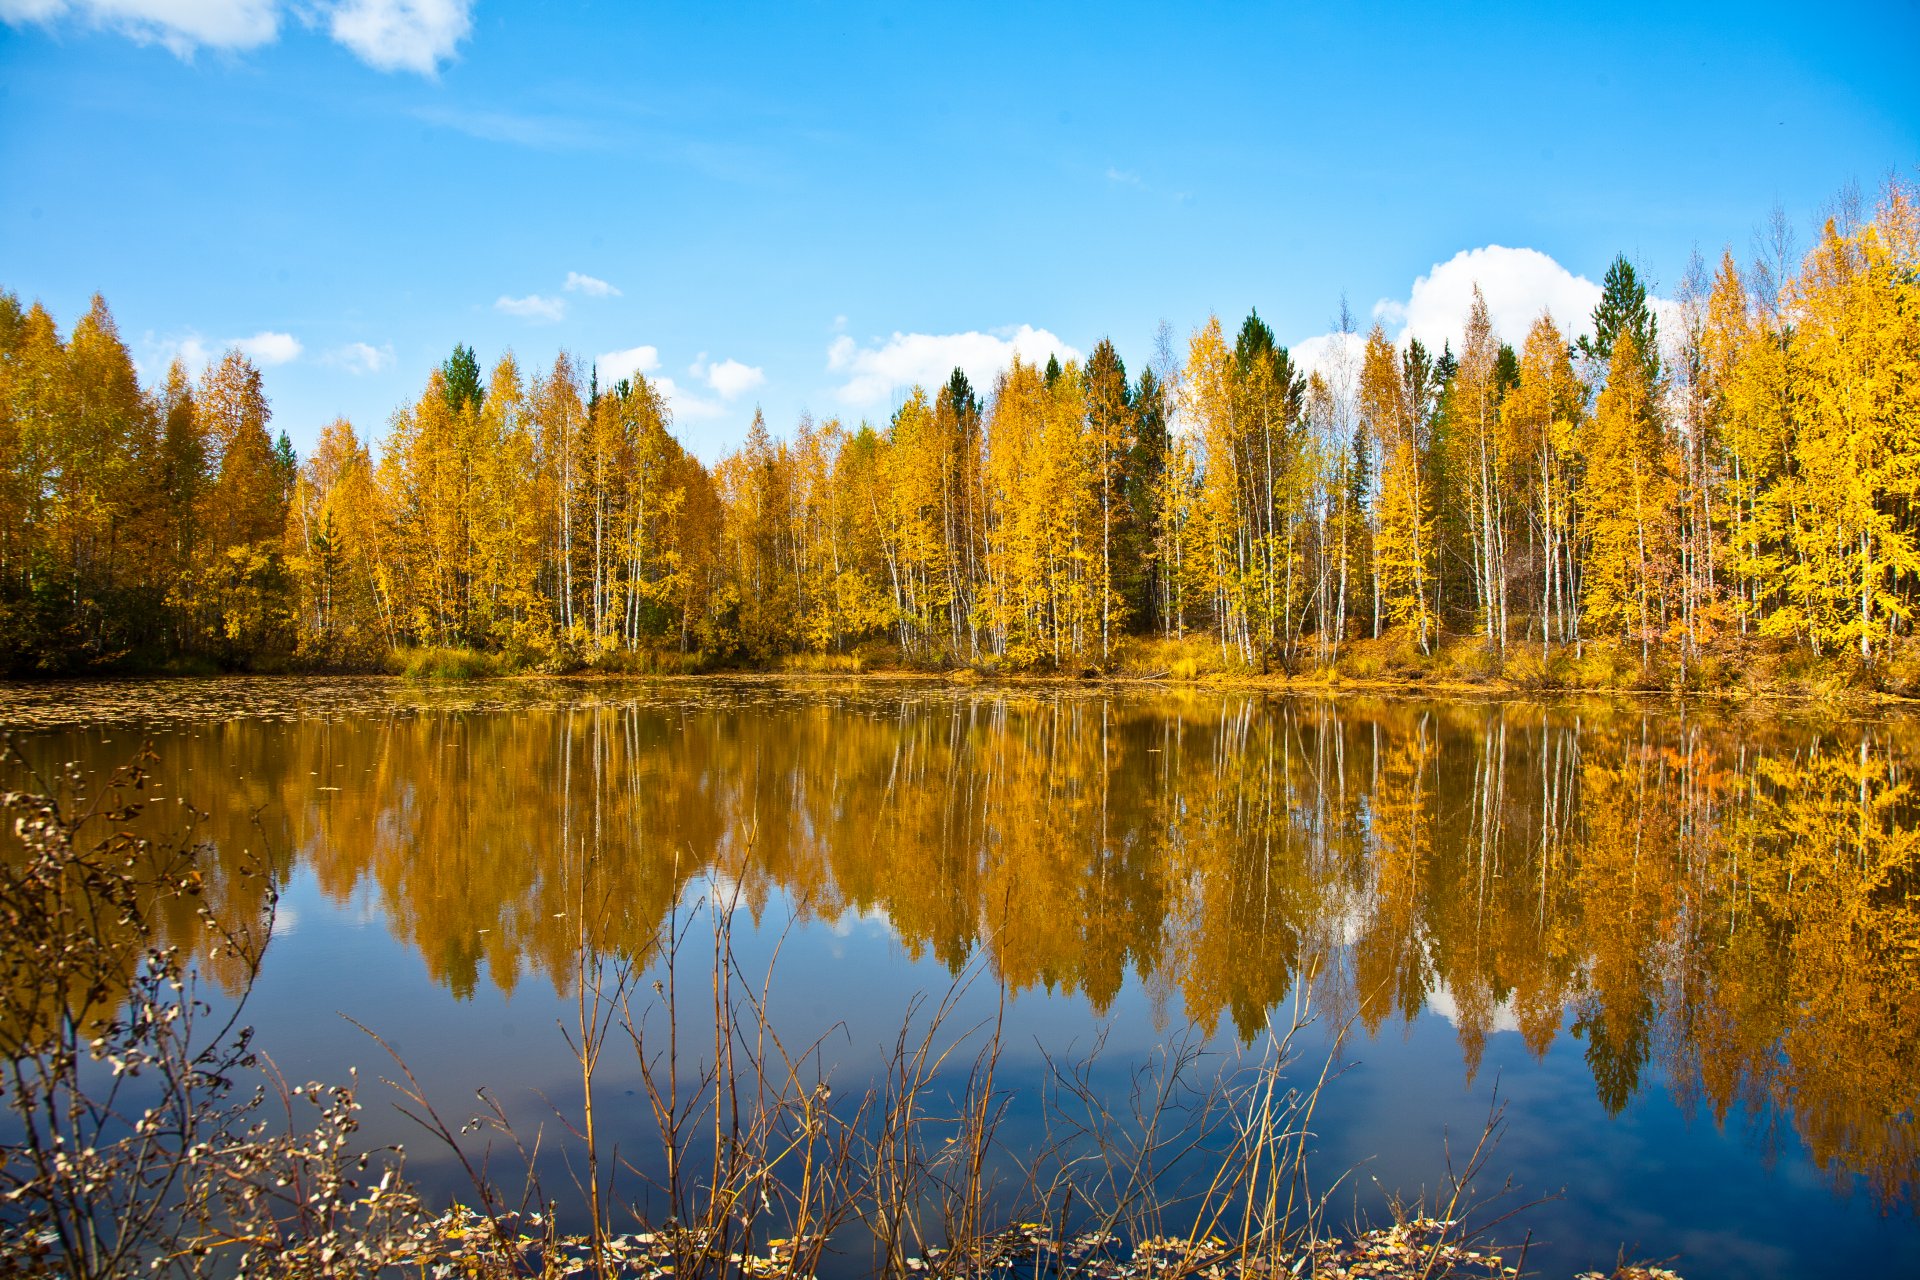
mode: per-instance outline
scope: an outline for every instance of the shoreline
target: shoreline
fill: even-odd
[[[1709,703],[1722,706],[1818,707],[1850,711],[1920,708],[1920,697],[1876,689],[1759,687],[1708,688],[1649,685],[1539,685],[1498,677],[1482,679],[1357,677],[1320,671],[1300,675],[1214,672],[1189,676],[1090,671],[1086,673],[987,671],[968,666],[939,669],[885,666],[843,670],[788,670],[765,666],[722,666],[699,670],[655,671],[587,667],[568,671],[508,670],[426,675],[348,667],[292,668],[274,671],[184,671],[176,669],[132,669],[0,678],[0,684],[22,687],[205,680],[234,681],[363,680],[426,688],[497,682],[617,683],[643,681],[673,684],[712,682],[799,685],[860,685],[915,684],[990,689],[1058,689],[1245,693],[1335,699],[1350,697],[1426,698],[1471,701],[1559,702],[1594,699]]]

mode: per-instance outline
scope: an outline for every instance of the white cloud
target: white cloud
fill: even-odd
[[[280,0],[0,0],[0,21],[17,26],[29,23],[51,24],[69,17],[123,35],[139,43],[157,43],[184,59],[200,48],[236,51],[257,48],[278,39],[283,19],[290,10],[308,25],[324,17],[330,36],[377,70],[411,70],[431,76],[470,32],[472,0],[341,0],[317,7]]]
[[[595,366],[601,379],[608,384],[630,377],[636,373],[649,373],[659,367],[658,349],[651,345],[642,345],[623,350],[604,353],[596,357]]]
[[[276,365],[288,363],[298,358],[304,349],[302,344],[291,334],[272,331],[263,331],[250,337],[234,339],[230,344],[259,365]]]
[[[622,291],[606,281],[577,272],[569,271],[564,284],[565,291],[577,292],[593,297],[621,297]]]
[[[847,376],[836,392],[843,403],[864,408],[884,404],[895,390],[917,385],[932,387],[945,382],[955,367],[963,369],[976,388],[985,393],[1017,353],[1024,361],[1037,363],[1055,354],[1065,361],[1081,359],[1081,353],[1048,331],[1023,325],[987,333],[975,331],[942,335],[896,332],[879,346],[859,347],[850,336],[837,337],[828,349],[828,371]]]
[[[435,75],[440,63],[452,58],[457,45],[471,34],[471,0],[344,0],[332,7],[329,17],[329,33],[373,68],[390,71],[410,70],[429,77]]]
[[[557,322],[565,316],[566,302],[561,298],[548,298],[534,293],[518,299],[503,295],[495,301],[494,308],[501,313],[542,322]]]
[[[1120,169],[1110,165],[1105,171],[1105,175],[1108,181],[1116,184],[1137,187],[1143,186],[1143,180],[1137,172]]]
[[[1476,283],[1483,293],[1497,339],[1519,348],[1542,311],[1550,314],[1568,342],[1591,333],[1591,315],[1602,294],[1601,285],[1571,272],[1539,250],[1491,245],[1461,252],[1415,279],[1405,299],[1382,299],[1373,307],[1373,314],[1399,346],[1416,337],[1436,355],[1446,343],[1458,354]],[[1330,372],[1339,349],[1339,334],[1326,333],[1293,344],[1291,352],[1303,369]],[[1679,333],[1680,307],[1669,299],[1648,297],[1664,343]],[[1348,337],[1347,348],[1356,360],[1364,345],[1363,334]]]
[[[1391,330],[1398,328],[1401,341],[1414,336],[1436,352],[1447,342],[1458,351],[1476,283],[1484,295],[1496,335],[1517,347],[1543,310],[1549,312],[1568,339],[1590,330],[1590,316],[1602,293],[1599,284],[1574,274],[1538,250],[1491,245],[1462,252],[1416,279],[1406,300],[1384,299],[1375,306],[1374,315]]]
[[[725,400],[732,400],[749,390],[764,384],[766,380],[762,369],[731,359],[708,364],[703,354],[690,368],[690,372],[701,379]]]
[[[357,376],[376,373],[392,366],[395,361],[395,352],[390,344],[376,347],[364,342],[354,342],[331,350],[322,357],[322,362]]]

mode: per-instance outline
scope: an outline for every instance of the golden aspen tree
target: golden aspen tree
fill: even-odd
[[[694,458],[681,452],[673,459],[670,484],[684,495],[674,515],[668,535],[677,564],[675,579],[679,596],[674,602],[682,651],[721,655],[737,651],[740,641],[737,624],[739,602],[737,585],[727,563],[724,528],[725,508],[713,475]]]
[[[1726,615],[1721,596],[1723,532],[1716,510],[1724,488],[1718,466],[1724,453],[1720,405],[1707,362],[1711,289],[1702,260],[1696,252],[1681,285],[1679,331],[1675,342],[1667,397],[1678,461],[1674,498],[1678,541],[1678,600],[1670,633],[1677,641],[1683,674],[1686,662],[1716,635]]]
[[[1135,449],[1135,415],[1124,365],[1109,339],[1102,339],[1090,357],[1085,374],[1086,414],[1092,457],[1092,476],[1100,512],[1100,578],[1106,585],[1102,596],[1110,594],[1125,533],[1132,521],[1125,481],[1127,460]],[[1100,657],[1107,662],[1125,619],[1120,609],[1111,607],[1100,610]]]
[[[64,421],[49,468],[50,529],[68,600],[68,643],[81,663],[111,660],[130,647],[157,639],[150,629],[160,601],[146,587],[153,575],[150,549],[161,534],[153,521],[159,457],[157,416],[139,381],[104,299],[96,293],[86,314],[75,324],[66,345]]]
[[[589,395],[583,442],[583,498],[587,547],[586,564],[589,649],[592,654],[604,653],[618,644],[614,623],[617,613],[619,558],[614,545],[624,524],[621,512],[628,424],[619,390],[601,392],[596,389]]]
[[[1260,574],[1252,562],[1254,521],[1244,502],[1245,486],[1252,478],[1242,476],[1242,457],[1232,350],[1226,345],[1217,315],[1191,336],[1183,381],[1183,409],[1196,428],[1200,453],[1200,487],[1192,524],[1201,541],[1201,562],[1193,567],[1203,577],[1223,655],[1244,664],[1254,661],[1254,637],[1247,607],[1250,592]]]
[[[1506,459],[1502,456],[1496,363],[1499,351],[1484,296],[1475,284],[1456,375],[1449,396],[1451,424],[1456,428],[1451,442],[1459,452],[1456,472],[1466,479],[1466,492],[1472,507],[1469,529],[1475,588],[1484,639],[1505,649],[1507,626],[1507,526],[1504,507]]]
[[[831,585],[831,566],[825,554],[831,542],[829,525],[832,451],[837,442],[803,413],[789,446],[791,473],[786,514],[795,596],[794,636],[797,647],[818,653],[834,648],[839,637]],[[837,423],[829,426],[837,435]]]
[[[281,475],[267,431],[270,412],[258,369],[237,350],[230,350],[204,373],[193,401],[205,431],[214,478],[206,493],[201,523],[212,532],[199,573],[217,626],[223,657],[235,663],[277,655],[291,640],[291,596],[281,557],[286,505]]]
[[[277,538],[282,527],[278,485],[267,428],[270,412],[258,369],[238,350],[230,350],[204,373],[195,397],[196,410],[205,428],[214,480],[208,498],[210,523],[222,548]]]
[[[629,650],[640,648],[642,638],[664,633],[669,602],[676,591],[680,551],[668,534],[684,499],[684,486],[676,482],[675,467],[684,455],[669,433],[670,411],[655,385],[637,374],[621,392],[621,411],[628,424],[629,453],[624,512],[624,637]]]
[[[1016,357],[995,387],[987,428],[987,531],[988,617],[994,653],[1018,665],[1040,661],[1051,648],[1046,614],[1048,569],[1051,555],[1044,506],[1049,486],[1046,452],[1050,406],[1048,391],[1039,368]]]
[[[195,406],[193,385],[181,360],[171,361],[156,406],[161,421],[159,497],[163,512],[164,604],[173,652],[193,653],[207,625],[197,605],[193,571],[210,533],[200,521],[211,480],[205,429]]]
[[[1372,459],[1358,415],[1357,394],[1360,363],[1352,347],[1356,336],[1353,317],[1343,298],[1334,329],[1335,341],[1325,371],[1316,371],[1308,380],[1308,401],[1315,455],[1319,462],[1314,505],[1320,521],[1317,554],[1315,621],[1322,663],[1335,660],[1347,635],[1354,592],[1355,565],[1368,563],[1366,505],[1372,485]]]
[[[1584,471],[1578,492],[1588,549],[1581,573],[1582,628],[1587,634],[1638,644],[1644,664],[1660,628],[1656,577],[1666,550],[1662,517],[1667,509],[1669,480],[1650,388],[1645,381],[1645,363],[1631,332],[1622,332],[1615,340],[1608,375],[1582,448]]]
[[[549,507],[540,498],[540,458],[517,360],[510,351],[495,362],[473,420],[474,456],[469,466],[469,499],[473,532],[473,559],[470,565],[476,631],[507,652],[527,656],[548,656],[553,639],[551,602],[540,588]]]
[[[983,481],[984,411],[964,371],[956,367],[934,397],[933,437],[938,449],[940,524],[947,581],[947,609],[951,652],[977,658],[980,651],[978,586],[982,570],[985,493]]]
[[[463,462],[459,455],[457,432],[460,410],[449,403],[444,372],[436,368],[414,406],[395,413],[383,450],[381,476],[401,569],[404,629],[420,642],[448,646],[467,643],[463,602],[467,539],[463,487]]]
[[[1165,594],[1164,633],[1183,639],[1187,633],[1189,600],[1205,600],[1210,588],[1207,573],[1209,546],[1200,540],[1195,519],[1201,490],[1196,442],[1185,433],[1172,437],[1152,490],[1155,514],[1153,547],[1160,560]]]
[[[1771,314],[1755,307],[1731,254],[1725,254],[1708,296],[1699,345],[1700,378],[1718,422],[1723,461],[1721,510],[1724,518],[1727,570],[1735,594],[1735,610],[1742,634],[1761,628],[1770,602],[1777,603],[1786,578],[1784,498],[1779,484],[1792,458],[1787,336],[1774,326]]]
[[[545,581],[547,594],[553,602],[558,644],[569,649],[581,646],[585,636],[584,614],[577,596],[577,561],[581,545],[577,517],[584,474],[581,439],[585,429],[586,412],[574,363],[568,354],[562,351],[546,374],[534,379],[528,393],[528,410],[541,463],[540,503],[548,512]]]
[[[858,429],[843,433],[833,462],[832,521],[833,590],[836,611],[843,620],[848,639],[887,632],[895,617],[888,593],[888,539],[882,520],[886,441],[864,422]],[[976,603],[972,627],[977,629],[983,605]]]
[[[1091,430],[1086,407],[1084,374],[1077,362],[1069,362],[1047,389],[1047,415],[1043,451],[1045,483],[1037,500],[1049,518],[1045,544],[1054,555],[1049,568],[1049,592],[1055,665],[1081,666],[1100,649],[1100,636],[1113,634],[1122,620],[1122,604],[1102,556],[1101,487],[1098,478],[1102,449]]]
[[[1920,488],[1920,254],[1913,196],[1896,186],[1874,222],[1845,232],[1831,220],[1792,290],[1792,403],[1797,432],[1794,448],[1800,509],[1793,531],[1799,554],[1793,596],[1815,649],[1849,647],[1868,663],[1912,610],[1911,580],[1920,573],[1920,546],[1910,509]]]
[[[296,612],[300,625],[299,650],[308,659],[329,663],[369,664],[394,645],[395,637],[380,587],[374,548],[367,535],[367,513],[376,500],[370,455],[345,418],[328,425],[300,471],[288,516],[286,557],[296,593]]]
[[[1422,467],[1422,451],[1400,361],[1382,328],[1376,324],[1366,342],[1359,385],[1359,416],[1377,448],[1380,460],[1379,486],[1374,509],[1374,557],[1381,604],[1391,624],[1408,628],[1422,652],[1429,652],[1439,632],[1429,593],[1429,566],[1433,550],[1433,533]]]
[[[51,315],[37,301],[22,315],[12,294],[0,298],[0,310],[7,318],[7,346],[0,372],[5,398],[0,404],[0,461],[6,462],[4,508],[0,514],[0,564],[5,570],[6,612],[0,632],[9,642],[16,670],[59,670],[64,660],[56,634],[61,625],[63,580],[54,551],[49,502],[68,390],[64,346]]]
[[[900,645],[905,653],[932,655],[936,636],[947,631],[952,580],[947,561],[948,545],[942,508],[943,451],[934,409],[923,388],[916,386],[892,417],[883,458],[884,492],[880,514]]]
[[[739,642],[760,660],[791,648],[798,600],[791,544],[792,464],[787,445],[773,441],[757,409],[743,448],[722,461],[713,473],[724,514],[723,529],[737,586],[737,622]]]
[[[1503,437],[1512,457],[1528,459],[1528,515],[1532,537],[1537,540],[1538,581],[1537,625],[1544,650],[1552,644],[1557,629],[1559,642],[1570,643],[1576,635],[1577,618],[1574,550],[1577,544],[1574,503],[1576,483],[1575,463],[1585,392],[1574,372],[1567,344],[1550,315],[1543,312],[1530,329],[1522,352],[1519,382],[1501,405]]]

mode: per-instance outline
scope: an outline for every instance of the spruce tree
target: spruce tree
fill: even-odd
[[[1632,334],[1639,355],[1646,383],[1650,388],[1658,384],[1660,365],[1656,318],[1648,304],[1646,289],[1624,255],[1617,255],[1605,274],[1601,298],[1592,315],[1594,334],[1590,337],[1582,336],[1575,345],[1582,356],[1603,366],[1610,364],[1615,343],[1622,333]]]
[[[442,367],[448,408],[456,415],[466,406],[471,406],[477,413],[484,401],[484,391],[477,359],[471,347],[462,344],[456,346],[452,354]]]

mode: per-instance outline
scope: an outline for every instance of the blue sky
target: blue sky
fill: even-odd
[[[560,348],[668,381],[679,435],[710,461],[739,441],[757,403],[779,433],[801,414],[882,420],[913,380],[962,362],[984,379],[1009,350],[1083,352],[1107,334],[1137,370],[1164,318],[1181,338],[1214,311],[1231,327],[1254,305],[1286,342],[1312,349],[1345,295],[1362,324],[1443,337],[1477,279],[1511,340],[1544,305],[1573,319],[1614,253],[1624,251],[1670,291],[1694,248],[1750,254],[1754,229],[1779,204],[1806,238],[1822,208],[1849,182],[1867,191],[1920,159],[1920,5],[1589,6],[1565,17],[1544,6],[991,6],[701,6],[436,0],[0,0],[0,286],[45,302],[65,328],[101,290],[146,372],[245,339],[263,367],[277,422],[303,447],[337,414],[374,437],[456,342],[544,366]]]

